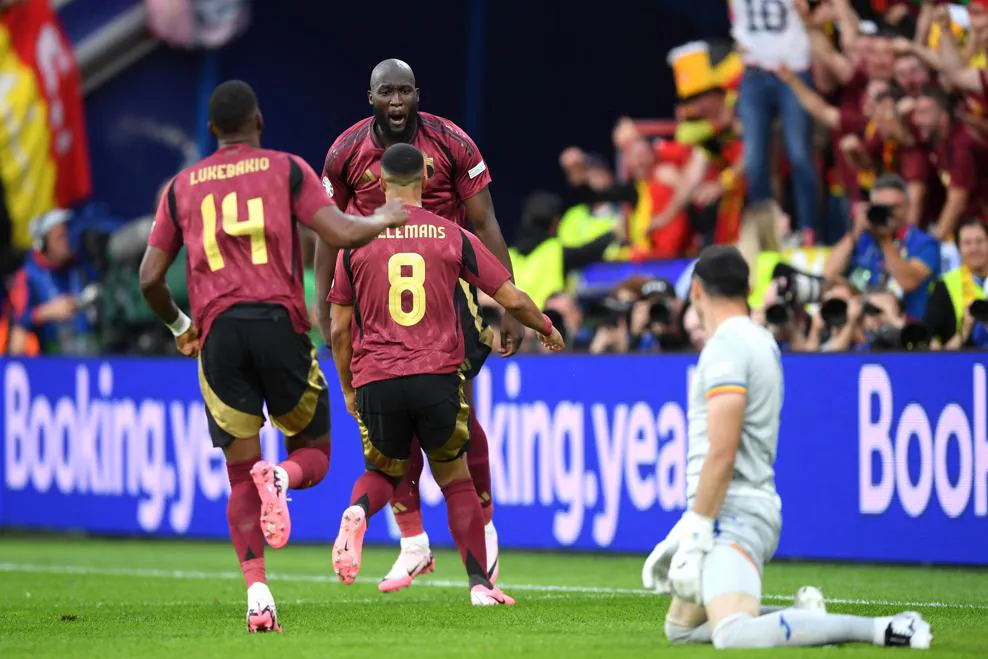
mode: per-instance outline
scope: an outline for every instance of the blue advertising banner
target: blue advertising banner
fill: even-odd
[[[777,470],[784,520],[780,557],[988,564],[988,430],[985,358],[979,354],[810,355],[785,357],[786,389]],[[646,552],[671,528],[685,506],[686,398],[695,358],[687,356],[557,356],[492,359],[476,383],[477,411],[489,437],[496,522],[503,547]],[[180,360],[0,360],[2,383],[2,525],[118,534],[226,537],[227,478],[221,454],[210,446],[193,363]],[[333,389],[333,462],[328,478],[316,488],[293,493],[293,540],[330,542],[362,464],[357,428]],[[428,476],[421,487],[426,527],[436,544],[450,543],[441,493]],[[395,536],[393,525],[383,516],[372,524],[367,539],[382,543]],[[262,437],[265,456],[271,460],[283,453],[278,433],[266,427]]]

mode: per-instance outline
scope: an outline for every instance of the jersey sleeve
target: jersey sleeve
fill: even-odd
[[[302,224],[309,226],[314,215],[322,208],[334,204],[312,168],[304,161],[294,156],[289,156],[291,201],[293,214]]]
[[[346,211],[351,197],[351,192],[347,183],[344,179],[342,170],[346,157],[335,142],[327,154],[322,173],[322,184],[326,192],[341,211]]]
[[[351,279],[347,270],[347,261],[350,257],[351,251],[348,249],[339,251],[336,264],[334,279],[327,300],[333,304],[348,306],[353,305],[354,301],[354,293]]]
[[[471,233],[457,226],[461,234],[462,240],[462,256],[460,278],[491,296],[507,281],[511,278],[507,270],[481,241]]]
[[[172,256],[176,256],[182,245],[182,236],[177,217],[177,202],[174,188],[175,180],[168,183],[159,203],[148,241],[148,245],[162,250]]]
[[[444,138],[447,146],[455,161],[456,173],[454,184],[458,196],[462,199],[468,199],[476,195],[491,183],[491,178],[489,170],[478,148],[471,138],[455,124],[447,121]]]
[[[747,394],[749,378],[748,371],[748,352],[743,345],[727,336],[720,336],[711,340],[705,348],[703,356],[702,375],[706,398],[712,398],[718,395],[734,393],[739,394]]]

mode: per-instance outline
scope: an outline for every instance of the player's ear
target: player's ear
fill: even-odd
[[[215,138],[219,139],[219,136],[215,124],[211,121],[207,123],[209,133]]]
[[[372,106],[373,106],[373,93],[370,89],[367,93],[368,104]]]
[[[386,195],[387,191],[387,183],[386,181],[383,177],[379,179],[379,181],[380,187],[383,193]]]
[[[258,110],[256,114],[256,126],[258,133],[263,133],[264,127],[264,121],[262,113]]]

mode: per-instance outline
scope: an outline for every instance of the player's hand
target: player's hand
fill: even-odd
[[[669,580],[674,594],[682,600],[702,605],[701,583],[703,564],[707,553],[713,549],[713,520],[688,510],[678,524],[682,525],[679,547],[673,556],[669,573]]]
[[[679,547],[682,528],[682,518],[674,526],[663,540],[656,545],[643,564],[642,573],[642,583],[644,588],[659,594],[672,594],[672,589],[669,580],[669,570],[672,559]]]
[[[198,333],[195,326],[190,326],[190,328],[180,335],[175,338],[176,345],[179,352],[185,356],[195,358],[199,356],[200,349]]]
[[[500,343],[500,355],[503,357],[509,357],[517,353],[521,346],[524,340],[527,328],[516,319],[509,314],[505,314],[501,321]]]
[[[405,225],[408,220],[408,213],[401,201],[397,199],[393,199],[377,209],[377,214],[384,218],[390,227],[397,227]]]
[[[539,341],[545,348],[553,352],[557,352],[562,351],[565,347],[565,343],[559,331],[554,326],[551,334],[547,336],[545,335],[539,334]]]
[[[344,390],[344,395],[346,407],[348,412],[353,418],[357,419],[357,409],[356,405],[355,390],[352,389]]]

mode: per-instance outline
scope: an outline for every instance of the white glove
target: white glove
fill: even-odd
[[[668,594],[672,592],[668,576],[672,558],[679,546],[682,527],[682,517],[674,526],[663,540],[656,545],[645,561],[642,570],[642,583],[644,588],[658,594]]]
[[[714,534],[713,529],[713,520],[688,510],[676,526],[681,526],[679,547],[673,556],[669,573],[669,580],[674,594],[682,600],[701,605],[701,581],[703,564],[706,554],[713,549]]]

